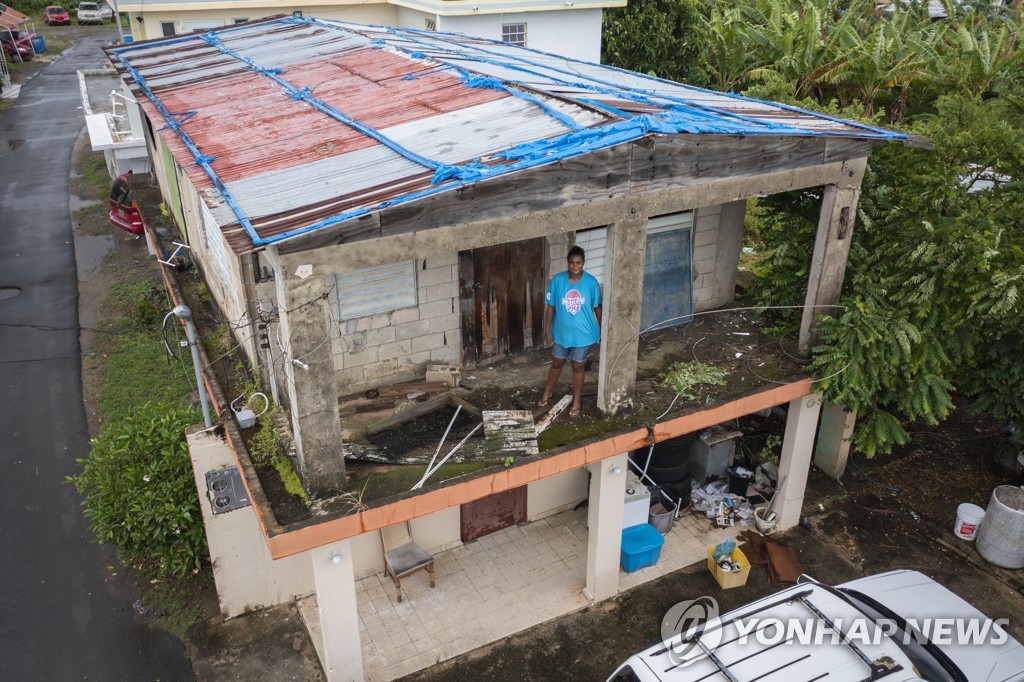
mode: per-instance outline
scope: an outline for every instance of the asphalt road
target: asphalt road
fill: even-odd
[[[84,126],[76,70],[103,66],[104,58],[99,48],[117,35],[112,29],[88,36],[25,84],[15,106],[0,118],[0,467],[0,677],[9,680],[190,680],[194,677],[179,640],[150,628],[132,608],[137,593],[115,559],[113,549],[94,544],[75,489],[63,480],[76,471],[75,460],[88,452],[87,424],[82,399],[75,256],[68,204],[69,167],[73,144]],[[16,325],[45,325],[48,330]]]

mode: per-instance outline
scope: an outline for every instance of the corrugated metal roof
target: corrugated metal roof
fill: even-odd
[[[107,51],[153,122],[165,122],[159,133],[202,196],[236,251],[244,252],[387,206],[654,134],[828,135],[873,139],[903,139],[904,135],[785,106],[695,88],[605,66],[570,59],[499,42],[437,32],[367,26],[315,18],[283,17],[215,30],[111,48]]]

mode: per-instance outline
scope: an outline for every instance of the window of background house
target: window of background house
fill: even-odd
[[[176,35],[175,22],[171,21],[167,22],[161,22],[162,36],[167,37]]]
[[[335,292],[340,320],[351,319],[378,313],[389,312],[417,304],[416,264],[415,260],[410,260],[345,272],[336,275],[336,283]]]
[[[502,24],[502,41],[525,47],[526,45],[526,23],[516,23],[512,24]]]
[[[248,21],[247,17],[243,18],[233,18],[232,21],[233,24],[240,24],[244,23]]]
[[[433,18],[425,18],[425,30],[433,31],[437,30],[436,24],[436,20]]]
[[[299,10],[295,10],[297,11],[293,11],[292,16],[300,18],[304,17],[303,16],[303,11]]]

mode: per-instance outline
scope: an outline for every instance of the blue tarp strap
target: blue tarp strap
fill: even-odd
[[[173,130],[192,154],[200,168],[206,173],[235,215],[238,221],[255,245],[262,245],[268,243],[260,238],[248,218],[234,199],[221,179],[211,165],[213,158],[202,154],[187,132],[183,130],[175,115],[168,110],[158,97],[153,93],[145,79],[135,68],[130,65],[121,51],[114,51],[114,56],[120,61],[142,92],[154,105],[157,110],[164,119],[167,127]]]

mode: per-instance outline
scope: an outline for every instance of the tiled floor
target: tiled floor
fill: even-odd
[[[453,657],[587,605],[588,601],[582,592],[585,583],[587,546],[586,509],[558,514],[523,526],[511,527],[435,556],[436,587],[431,589],[425,571],[402,580],[404,601],[398,605],[394,584],[380,573],[358,580],[356,584],[365,673],[369,681],[394,679]],[[620,572],[620,592],[707,558],[705,549],[731,533],[729,529],[712,529],[708,520],[685,514],[668,534],[657,565],[630,573]],[[315,595],[301,600],[299,606],[319,653],[321,642]]]

